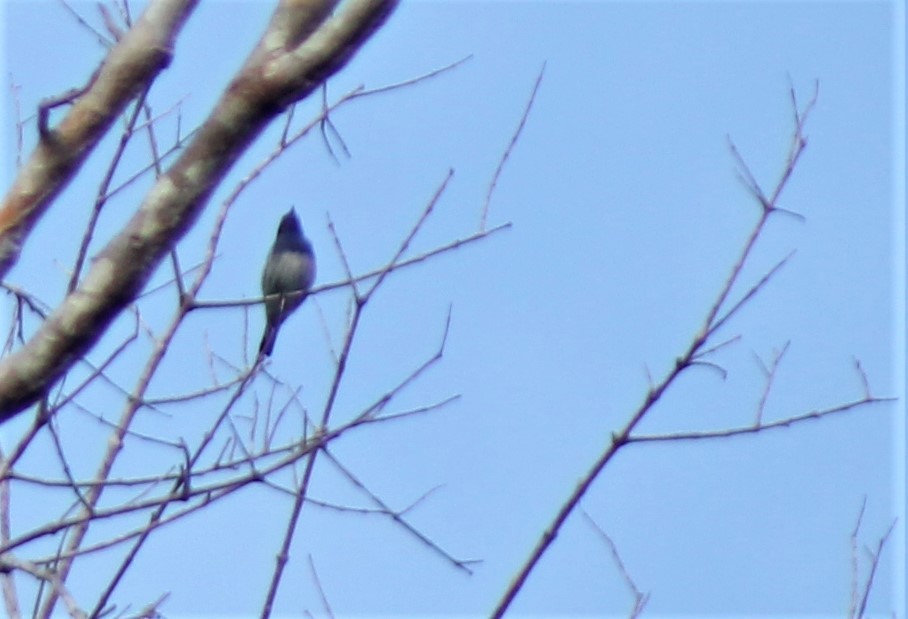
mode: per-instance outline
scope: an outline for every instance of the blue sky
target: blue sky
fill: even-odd
[[[335,164],[316,135],[286,154],[241,199],[228,221],[204,300],[256,297],[261,266],[281,214],[295,204],[319,257],[319,284],[344,278],[326,222],[334,220],[355,273],[379,267],[390,257],[450,168],[455,176],[411,254],[475,233],[488,184],[544,62],[545,76],[525,130],[503,173],[491,204],[490,225],[511,222],[512,228],[391,277],[367,312],[340,399],[339,420],[351,417],[427,358],[438,344],[450,304],[453,318],[443,362],[402,394],[395,411],[462,394],[439,412],[346,435],[333,451],[387,503],[400,508],[440,485],[411,515],[413,524],[456,557],[482,559],[471,577],[459,573],[386,520],[306,506],[277,609],[289,615],[321,608],[305,558],[311,554],[335,612],[342,614],[487,614],[577,480],[646,395],[648,370],[656,380],[667,372],[698,329],[760,211],[736,178],[729,136],[766,189],[782,170],[792,130],[789,83],[805,103],[819,82],[819,99],[805,129],[810,143],[779,205],[805,218],[773,217],[734,297],[794,249],[793,259],[721,335],[741,339],[711,358],[728,373],[694,367],[672,386],[640,427],[643,434],[732,427],[751,423],[764,384],[759,364],[791,341],[767,405],[766,419],[778,419],[858,398],[862,388],[851,359],[859,358],[876,395],[901,399],[788,429],[718,441],[628,446],[607,468],[581,506],[614,539],[636,584],[650,593],[649,615],[845,615],[850,587],[849,535],[866,496],[861,543],[873,546],[896,517],[900,525],[884,556],[870,609],[904,617],[904,490],[904,36],[902,3],[711,3],[407,2],[328,87],[332,99],[360,84],[376,87],[414,77],[472,54],[468,63],[422,84],[352,102],[332,117],[353,156]],[[168,614],[255,613],[261,603],[290,506],[286,497],[256,487],[212,511],[166,529],[147,547],[115,598],[139,605],[169,590]],[[270,2],[202,3],[178,39],[175,61],[157,83],[151,101],[158,112],[182,100],[183,128],[200,123],[268,20]],[[86,80],[102,51],[57,3],[5,4],[5,73],[17,85],[22,110]],[[606,548],[581,515],[574,514],[514,604],[514,614],[626,614],[632,603]],[[315,296],[284,326],[269,371],[301,390],[303,403],[318,411],[331,375],[330,346],[339,347],[349,299],[342,291]],[[52,305],[61,299],[77,241],[68,230],[88,216],[104,147],[44,218],[8,281],[30,288]],[[263,318],[253,307],[247,341],[240,308],[191,315],[151,390],[157,396],[192,391],[209,383],[205,346],[238,364],[257,341]],[[275,127],[243,157],[179,249],[184,266],[200,259],[218,203],[275,144]],[[104,432],[75,410],[59,423],[78,473],[89,476],[97,465],[88,446],[104,442]],[[170,437],[198,435],[204,413],[189,406],[142,418],[142,430]],[[324,461],[316,471],[314,497],[359,506],[364,500]],[[136,208],[149,179],[114,202],[101,221],[95,252]],[[72,585],[90,600],[110,557],[86,559]],[[14,115],[6,87],[3,169],[8,183],[15,171]],[[166,322],[174,297],[159,292],[143,301],[143,318],[156,329]],[[145,343],[112,371],[126,385],[133,385]],[[16,523],[26,529],[38,494],[21,488]],[[119,402],[102,390],[87,395],[84,405],[116,412]],[[125,460],[121,473],[141,474],[161,453]],[[122,319],[95,352],[109,350],[132,325]],[[28,418],[0,428],[0,441],[7,450]],[[37,450],[22,466],[57,472]],[[310,100],[296,114],[309,119],[319,104]],[[130,154],[137,167],[146,155],[143,144]],[[160,133],[173,135],[173,119],[166,119]],[[246,400],[269,394],[264,382]]]

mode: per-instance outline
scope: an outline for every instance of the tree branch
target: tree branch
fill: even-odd
[[[197,4],[198,0],[157,0],[150,4],[138,22],[112,49],[85,86],[75,91],[79,96],[65,96],[60,100],[73,106],[56,128],[47,127],[48,110],[56,104],[51,100],[45,101],[39,109],[40,140],[33,153],[20,169],[15,181],[0,206],[0,278],[4,277],[17,260],[24,241],[54,199],[72,178],[128,103],[139,93],[148,89],[158,75],[170,63],[175,38]]]

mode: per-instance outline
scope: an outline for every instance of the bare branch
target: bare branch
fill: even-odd
[[[367,488],[365,484],[337,459],[328,449],[323,449],[324,454],[354,487],[367,496],[372,503],[377,506],[380,513],[390,518],[432,551],[445,559],[453,566],[469,574],[473,573],[469,566],[478,562],[478,560],[458,560],[445,551],[437,544],[403,518],[405,512],[414,508],[414,504],[399,512],[393,510],[375,494]],[[423,495],[421,499],[428,495]]]
[[[788,255],[773,266],[756,284],[752,286],[738,302],[722,317],[716,320],[709,329],[708,333],[715,332],[733,316],[765,286],[779,271],[796,252],[792,251]]]
[[[851,604],[848,615],[849,619],[855,619],[857,616],[857,609],[859,604],[858,591],[859,570],[857,546],[858,535],[863,517],[866,507],[867,499],[866,495],[862,498],[862,502],[855,525],[850,537],[851,555]]]
[[[644,608],[649,599],[649,594],[641,591],[636,584],[630,575],[619,553],[616,545],[609,535],[601,528],[585,510],[580,510],[587,521],[607,545],[623,579],[634,597],[634,605],[628,619],[635,619],[641,615]]]
[[[776,202],[793,171],[806,144],[803,134],[803,126],[813,102],[803,111],[795,110],[795,127],[793,131],[793,144],[784,171],[768,199],[734,147],[732,153],[738,161],[746,185],[763,207],[761,215],[745,242],[742,250],[729,275],[709,310],[699,330],[692,339],[686,351],[676,359],[673,367],[660,382],[651,385],[642,402],[618,431],[613,433],[610,441],[556,512],[551,522],[540,535],[529,556],[514,576],[490,615],[496,619],[503,616],[571,514],[613,456],[627,443],[637,442],[712,438],[759,432],[768,429],[781,427],[887,400],[886,398],[867,398],[776,422],[752,427],[707,432],[683,433],[655,436],[632,436],[632,432],[662,396],[668,387],[678,379],[685,369],[698,363],[709,340],[723,324],[736,314],[739,309],[749,302],[788,258],[782,260],[754,286],[721,319],[715,320],[750,256],[770,214],[778,210]]]
[[[438,255],[452,251],[476,242],[494,234],[511,228],[512,224],[508,222],[482,232],[478,232],[438,247],[419,255],[377,268],[357,276],[348,276],[348,279],[319,285],[312,288],[307,298],[332,290],[348,287],[352,287],[356,284],[376,278],[385,273],[389,273],[424,262]],[[193,309],[236,307],[262,304],[266,298],[259,298],[223,300],[224,301],[194,301]]]
[[[7,572],[14,569],[31,575],[40,581],[50,584],[54,596],[62,599],[70,616],[76,619],[88,619],[89,615],[79,607],[72,595],[64,585],[64,581],[55,571],[42,569],[31,562],[20,560],[10,555],[2,555],[0,559],[0,572]]]
[[[326,614],[330,619],[334,619],[334,615],[330,604],[325,593],[324,588],[318,575],[311,553],[308,557],[309,567],[321,601]]]
[[[503,154],[494,173],[488,189],[485,201],[482,210],[479,231],[484,231],[486,227],[489,208],[492,196],[495,190],[499,178],[504,167],[522,132],[528,118],[540,86],[545,70],[545,63],[543,63],[533,87],[531,94],[524,111],[518,124],[517,128]]]
[[[34,226],[56,196],[75,174],[125,106],[140,92],[146,89],[170,61],[175,38],[195,7],[197,0],[159,0],[150,4],[140,20],[111,50],[106,59],[82,89],[77,89],[80,95],[73,103],[70,111],[52,131],[41,124],[42,136],[34,152],[20,169],[14,182],[0,206],[0,278],[4,277],[17,260],[22,245]]]
[[[755,426],[760,426],[764,415],[766,403],[768,399],[769,393],[773,385],[778,367],[784,355],[787,351],[790,345],[790,340],[785,343],[781,351],[773,354],[773,358],[769,368],[767,368],[761,364],[764,370],[766,377],[766,382],[758,404],[755,420]]]
[[[106,37],[103,33],[93,26],[74,9],[67,0],[57,0],[80,26],[92,36],[102,48],[109,49],[115,42]],[[106,17],[106,7],[101,11]],[[121,36],[116,38],[117,42],[123,36],[120,32]]]
[[[855,526],[850,537],[851,551],[851,569],[852,573],[851,592],[851,605],[849,612],[849,619],[863,619],[866,615],[867,606],[882,553],[897,523],[897,519],[892,522],[885,533],[879,540],[875,549],[866,548],[866,550],[870,564],[869,573],[859,594],[859,576],[857,550],[857,540],[866,506],[866,497],[864,497]]]
[[[764,431],[790,427],[811,420],[817,420],[827,416],[845,412],[871,404],[896,401],[898,398],[861,398],[861,399],[827,408],[789,417],[769,423],[761,423],[757,425],[702,432],[684,432],[655,435],[642,435],[628,437],[626,443],[632,443],[696,440],[723,438],[747,434],[756,434]]]

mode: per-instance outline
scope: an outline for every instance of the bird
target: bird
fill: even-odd
[[[266,326],[259,348],[258,358],[271,356],[279,329],[284,320],[305,300],[314,281],[316,273],[316,262],[311,243],[305,236],[299,219],[293,207],[280,220],[275,240],[266,260],[261,279],[263,297],[272,297],[265,299]]]

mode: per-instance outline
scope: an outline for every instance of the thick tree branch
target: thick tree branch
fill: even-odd
[[[159,74],[172,60],[174,40],[199,0],[158,0],[151,3],[136,25],[114,46],[86,85],[67,96],[42,103],[39,112],[39,142],[31,156],[20,169],[16,179],[0,206],[0,278],[4,277],[16,262],[25,239],[54,199],[69,182],[127,104],[139,93],[147,89]],[[61,102],[73,102],[70,111],[55,128],[48,128],[48,110]]]

